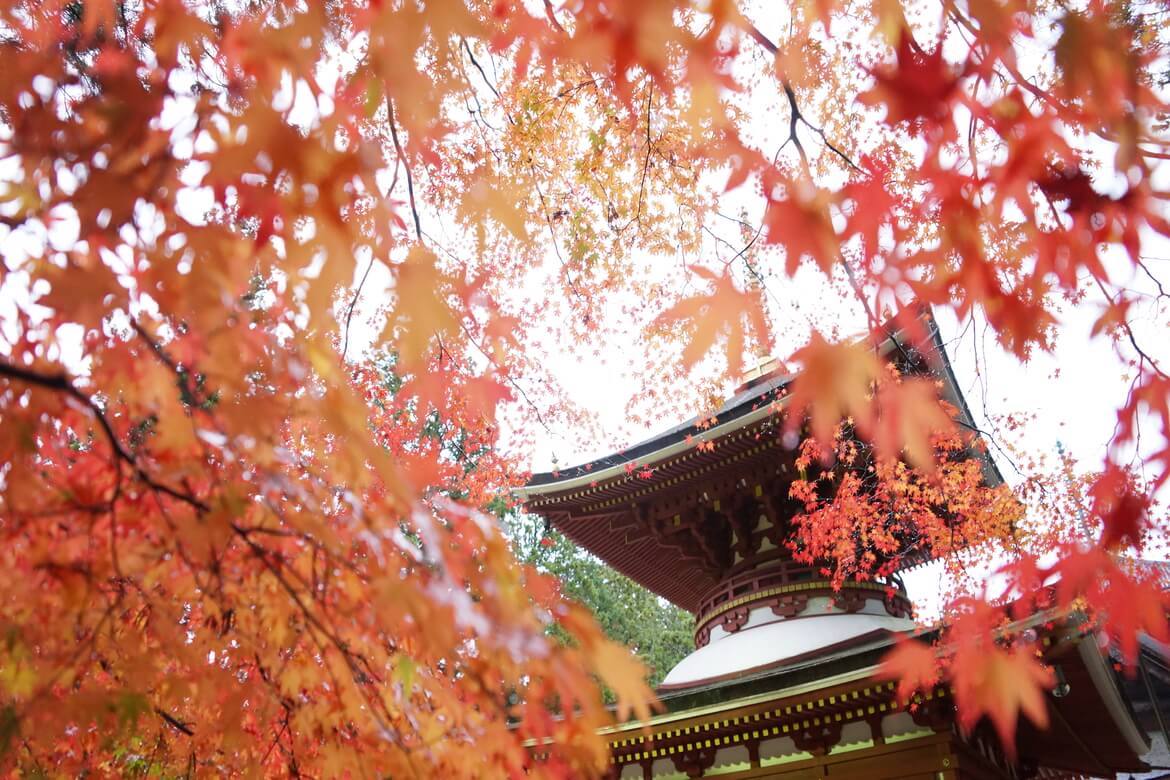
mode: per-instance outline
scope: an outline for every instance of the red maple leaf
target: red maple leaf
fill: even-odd
[[[1090,491],[1093,500],[1092,511],[1103,523],[1101,545],[1107,549],[1123,548],[1129,544],[1140,550],[1142,539],[1142,530],[1147,521],[1150,502],[1150,497],[1138,494],[1132,478],[1120,468],[1110,466],[1094,483]]]
[[[904,30],[897,49],[895,64],[871,71],[876,83],[873,89],[859,97],[862,102],[872,105],[885,105],[887,109],[887,122],[892,125],[903,121],[913,122],[923,119],[937,120],[950,114],[949,100],[955,92],[959,77],[943,59],[941,43],[932,53],[925,52],[913,39],[909,32]]]
[[[1131,576],[1119,568],[1115,559],[1102,545],[1087,550],[1069,549],[1053,569],[1060,577],[1056,588],[1060,603],[1064,607],[1080,604],[1088,609],[1120,651],[1124,662],[1131,665],[1136,658],[1139,634],[1143,632],[1163,643],[1170,642],[1170,624],[1167,620],[1167,600],[1152,572]]]
[[[868,157],[862,159],[862,166],[869,175],[864,179],[852,181],[843,188],[838,199],[852,203],[852,208],[848,215],[844,232],[845,236],[856,235],[861,238],[866,259],[875,257],[881,248],[881,229],[895,219],[899,200],[893,192],[889,180],[889,166],[883,159]]]

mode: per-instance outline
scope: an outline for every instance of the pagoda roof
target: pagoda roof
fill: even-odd
[[[524,487],[516,491],[518,497],[525,500],[593,487],[610,480],[632,482],[636,477],[629,472],[630,464],[649,467],[694,448],[697,443],[722,439],[741,429],[778,412],[782,401],[782,392],[796,378],[796,374],[773,371],[744,384],[711,415],[697,416],[631,446],[575,466],[533,474]],[[959,423],[971,430],[978,430],[964,396],[959,388],[936,322],[927,306],[915,306],[907,309],[926,332],[926,341],[915,346],[920,350],[929,352],[932,370],[943,382],[943,396],[959,410]],[[900,316],[892,318],[876,331],[880,335],[874,340],[876,351],[882,356],[888,355],[905,346],[913,328],[898,326],[905,318]],[[991,457],[984,455],[986,476],[990,485],[1002,483],[1003,477]]]
[[[797,453],[779,433],[779,418],[793,374],[774,371],[745,384],[711,416],[692,419],[626,449],[571,468],[537,474],[517,493],[527,510],[544,516],[561,532],[623,574],[684,609],[696,613],[725,576],[737,572],[734,563],[703,560],[704,551],[683,547],[667,526],[686,526],[697,507],[724,508],[747,493],[774,488],[792,478]],[[911,318],[891,319],[872,342],[879,354],[904,359],[915,351],[931,374],[940,380],[943,395],[958,411],[960,424],[977,430],[957,384],[936,324],[927,308],[913,309]],[[982,461],[987,484],[1002,483],[1002,477],[986,452],[974,452]],[[907,556],[906,566],[926,561],[925,552],[921,560]],[[787,501],[787,489],[776,500]]]

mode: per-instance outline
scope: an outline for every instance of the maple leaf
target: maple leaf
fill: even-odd
[[[43,278],[50,282],[51,288],[36,301],[52,310],[57,321],[76,321],[87,329],[100,329],[102,319],[113,309],[123,304],[126,292],[111,269],[99,259],[95,257],[86,263],[78,263],[71,258],[69,266],[62,268],[46,263]]]
[[[1114,571],[1110,577],[1107,590],[1099,595],[1094,594],[1105,617],[1105,622],[1111,640],[1116,643],[1124,663],[1131,666],[1137,662],[1141,635],[1144,634],[1164,644],[1170,641],[1170,622],[1167,615],[1170,605],[1157,580],[1151,577],[1141,578],[1130,577],[1119,571]]]
[[[845,186],[838,195],[838,203],[850,203],[844,234],[860,236],[866,256],[871,258],[877,255],[881,248],[881,229],[894,220],[899,202],[886,178],[890,175],[887,164],[879,158],[866,157],[860,162],[868,175],[861,181],[852,181]]]
[[[925,643],[900,636],[894,648],[884,656],[878,674],[879,678],[898,681],[897,695],[898,701],[907,702],[915,691],[929,691],[939,680],[939,659],[933,647]]]
[[[1015,757],[1015,734],[1019,716],[1021,712],[1039,728],[1044,729],[1048,726],[1047,692],[1055,684],[1052,672],[1040,664],[1033,653],[1022,649],[1006,651],[989,642],[981,647],[979,651],[956,656],[950,668],[960,725],[968,732],[984,715],[990,719],[1005,749],[1011,757]]]
[[[1140,550],[1142,542],[1143,530],[1147,523],[1150,504],[1149,497],[1137,494],[1132,478],[1116,467],[1110,467],[1096,480],[1090,490],[1092,501],[1092,512],[1102,521],[1101,545],[1108,550],[1129,545]]]
[[[823,190],[811,188],[805,185],[789,182],[787,186],[789,197],[770,200],[764,217],[767,227],[766,242],[783,245],[786,253],[786,273],[790,276],[796,273],[802,258],[811,257],[823,272],[830,273],[837,260],[839,245],[829,212],[829,195]],[[769,182],[772,188],[776,182]]]
[[[1125,406],[1117,411],[1118,427],[1113,446],[1136,442],[1142,411],[1147,412],[1157,420],[1163,440],[1163,446],[1148,457],[1148,462],[1158,464],[1160,470],[1152,480],[1151,490],[1156,490],[1170,478],[1170,378],[1161,372],[1148,369],[1142,372],[1130,393]]]
[[[1094,336],[1113,331],[1128,324],[1131,302],[1126,299],[1104,305],[1101,315],[1094,321],[1089,335]]]
[[[1040,568],[1035,556],[1026,552],[1021,554],[1014,560],[1000,568],[997,573],[1005,576],[1007,583],[1003,592],[1010,598],[1009,609],[1014,619],[1021,620],[1031,616],[1038,606],[1046,606],[1047,597],[1042,588],[1049,572]]]
[[[737,288],[730,273],[718,275],[700,266],[689,266],[692,272],[715,285],[710,293],[691,296],[679,301],[655,320],[654,327],[667,328],[682,326],[690,335],[682,354],[684,367],[690,368],[712,349],[720,336],[726,337],[725,354],[729,373],[735,374],[742,371],[744,350],[750,338],[765,346],[769,340],[769,330],[758,291],[742,291]]]
[[[1170,642],[1170,625],[1167,618],[1168,603],[1157,579],[1151,574],[1134,577],[1122,570],[1113,556],[1101,545],[1086,550],[1070,549],[1052,568],[1059,577],[1056,587],[1059,603],[1065,607],[1086,606],[1104,626],[1108,637],[1118,646],[1125,664],[1133,664],[1137,656],[1140,633],[1145,633],[1161,642]]]
[[[596,670],[617,698],[617,716],[620,721],[626,721],[632,713],[639,720],[644,721],[650,717],[651,706],[657,706],[656,700],[647,701],[645,694],[645,666],[627,647],[615,642],[606,640],[591,648]]]
[[[914,40],[909,30],[903,27],[896,51],[896,60],[892,66],[879,67],[871,72],[875,80],[874,88],[858,97],[861,102],[871,105],[884,105],[887,110],[886,122],[892,124],[922,120],[939,120],[950,112],[949,102],[958,85],[959,78],[944,60],[941,42],[932,53],[924,52]]]
[[[820,334],[814,331],[806,345],[792,355],[792,360],[802,366],[789,397],[789,427],[795,427],[806,414],[810,418],[812,435],[823,446],[832,440],[834,429],[843,418],[852,417],[859,426],[868,427],[872,418],[872,405],[868,396],[880,370],[878,360],[871,350],[860,344],[827,342]]]
[[[912,377],[895,381],[886,381],[880,384],[877,396],[873,438],[876,449],[888,457],[896,457],[904,452],[912,465],[928,473],[933,472],[935,467],[935,450],[931,438],[936,434],[945,434],[954,431],[953,418],[944,407],[934,382],[925,378]]]
[[[448,336],[459,331],[459,324],[444,292],[447,287],[446,280],[436,267],[436,258],[429,250],[416,246],[410,252],[405,261],[396,267],[396,303],[392,314],[387,321],[387,328],[399,332],[394,340],[397,345],[401,365],[407,370],[424,368],[426,358],[436,337]]]

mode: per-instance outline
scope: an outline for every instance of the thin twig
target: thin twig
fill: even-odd
[[[646,154],[641,177],[636,215],[634,221],[641,222],[646,181],[648,172],[652,148],[651,131],[651,122],[653,87],[653,81],[648,81],[646,117],[646,130],[645,134],[646,146]]]
[[[351,321],[358,301],[375,261],[375,257],[371,254],[370,260],[349,304],[346,315],[344,327],[344,331],[343,348],[341,356],[342,361],[346,360],[350,331]]]
[[[465,38],[461,37],[460,40],[465,51],[470,61],[480,74],[483,80],[496,97],[497,99],[501,99],[501,94],[495,86],[487,76],[484,70],[475,57]]]
[[[422,234],[419,215],[416,203],[411,169],[408,163],[398,135],[393,100],[387,97],[388,116],[390,131],[397,156],[405,171],[407,183],[409,202],[417,237],[420,242],[422,241]]]

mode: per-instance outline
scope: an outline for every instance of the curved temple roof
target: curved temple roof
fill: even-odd
[[[678,530],[704,521],[693,514],[700,505],[710,510],[727,512],[733,503],[754,491],[757,497],[771,491],[776,508],[783,514],[787,491],[782,484],[791,478],[795,454],[775,432],[776,416],[784,404],[783,390],[795,377],[773,371],[746,384],[714,414],[714,421],[693,419],[627,449],[572,468],[535,475],[518,493],[529,511],[543,515],[563,533],[619,571],[682,608],[695,612],[727,575],[739,574],[735,554],[727,552],[730,531],[699,531],[695,541],[679,538]],[[875,350],[886,356],[896,351],[921,362],[941,381],[944,397],[959,410],[960,423],[975,428],[956,382],[933,318],[925,308],[889,322],[874,341]],[[988,484],[1003,481],[989,457],[981,453]],[[700,442],[718,443],[712,448],[698,448]]]
[[[778,393],[794,379],[796,375],[773,372],[742,385],[715,413],[715,425],[700,428],[700,419],[696,417],[630,447],[573,467],[534,474],[517,495],[524,500],[597,484],[615,477],[627,476],[626,469],[628,463],[650,466],[693,447],[687,436],[697,441],[714,441],[747,425],[769,416],[779,410],[772,404],[780,397]],[[920,307],[917,311],[907,310],[913,317],[909,326],[897,326],[906,322],[905,316],[893,317],[879,330],[883,336],[875,345],[879,354],[887,355],[905,345],[916,325],[926,328],[926,338],[914,346],[927,360],[944,385],[943,396],[959,410],[961,423],[973,430],[978,430],[965,399],[959,388],[936,323],[928,308]],[[1001,483],[1003,478],[992,460],[986,457],[988,483]]]

